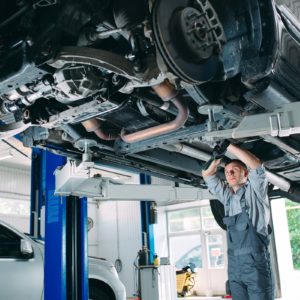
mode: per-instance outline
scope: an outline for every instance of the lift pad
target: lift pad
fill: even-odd
[[[91,177],[91,169],[95,166],[93,162],[81,162],[78,166],[74,160],[69,160],[63,168],[55,170],[56,186],[55,194],[65,196],[74,195],[72,196],[87,197],[102,200],[110,200],[155,201],[162,204],[173,204],[181,202],[200,200],[208,199],[212,199],[212,196],[207,189],[203,189],[194,187],[174,187],[170,185],[150,185],[128,184],[121,184],[109,178],[101,177],[102,176]]]

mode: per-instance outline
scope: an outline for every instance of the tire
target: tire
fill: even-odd
[[[216,200],[210,200],[210,205],[212,213],[215,219],[218,224],[223,230],[227,230],[227,228],[223,221],[224,216],[225,218],[224,206],[220,201]]]
[[[97,286],[93,285],[90,285],[89,290],[89,300],[115,300],[115,298],[110,291],[108,291],[102,287]]]

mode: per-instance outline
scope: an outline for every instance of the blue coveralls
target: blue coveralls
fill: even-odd
[[[274,300],[274,292],[271,272],[269,252],[267,248],[269,243],[269,238],[257,233],[248,215],[246,206],[245,199],[241,199],[241,204],[242,212],[233,216],[229,216],[229,209],[227,204],[225,207],[225,216],[223,220],[227,227],[228,259],[228,274],[231,293],[234,300]]]

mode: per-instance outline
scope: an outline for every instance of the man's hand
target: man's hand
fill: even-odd
[[[217,168],[220,164],[221,163],[221,159],[222,158],[218,159],[211,158],[204,166],[202,172],[202,176],[204,177],[211,176],[215,174],[216,174]]]
[[[226,152],[228,147],[230,144],[230,142],[226,140],[223,140],[221,143],[216,145],[213,150],[213,157],[216,159],[223,158]]]

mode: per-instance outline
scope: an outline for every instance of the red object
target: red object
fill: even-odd
[[[225,299],[232,299],[231,295],[226,295],[221,298]]]

